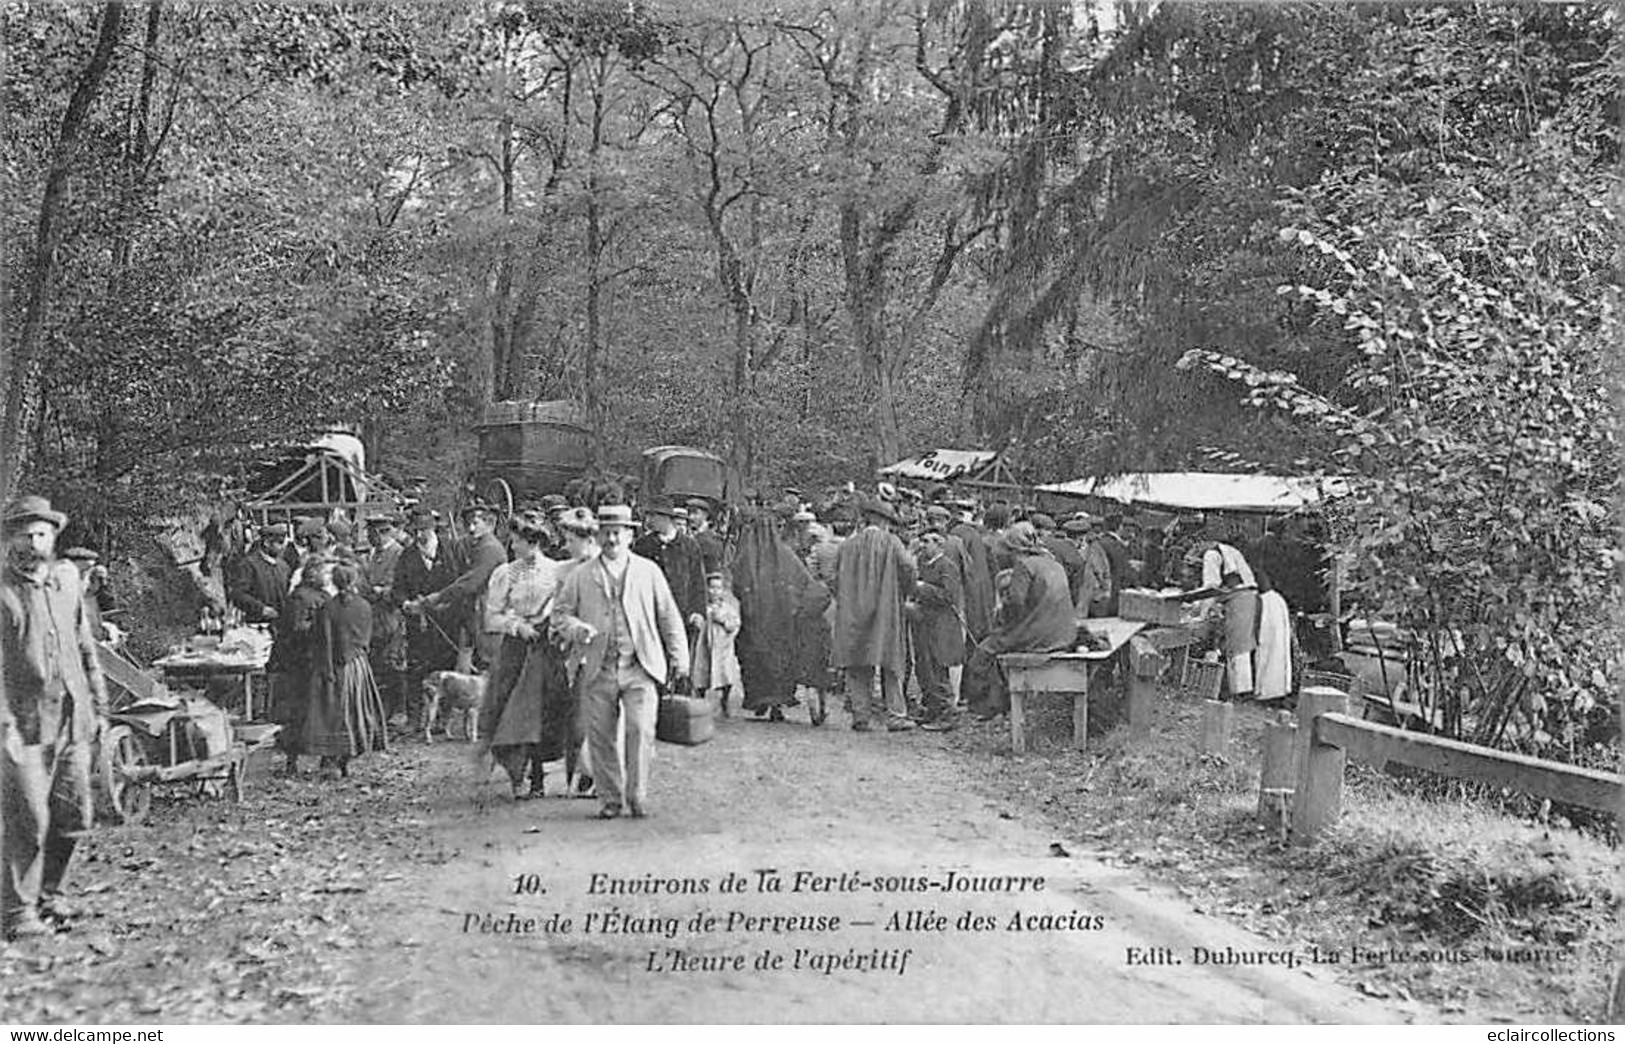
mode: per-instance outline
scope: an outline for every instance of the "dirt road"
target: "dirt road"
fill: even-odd
[[[463,768],[438,746],[421,768],[443,782],[432,801],[434,829],[456,855],[394,897],[400,914],[378,924],[351,1017],[389,1022],[688,1021],[997,1021],[1084,1022],[1403,1021],[1420,1013],[1380,1005],[1347,990],[1315,967],[1198,963],[1203,952],[1236,960],[1269,960],[1275,946],[1200,915],[982,795],[964,768],[932,735],[855,734],[844,728],[733,720],[704,747],[660,746],[649,820],[592,819],[593,803],[559,797],[513,805],[494,781],[477,800]],[[659,894],[608,894],[613,882],[662,889]]]
[[[814,730],[802,720],[781,724],[733,720],[700,748],[659,746],[649,820],[597,821],[593,802],[560,797],[514,804],[499,781],[473,783],[466,743],[406,743],[358,762],[350,781],[254,779],[242,805],[205,797],[161,802],[145,826],[99,827],[84,843],[68,891],[82,912],[64,935],[0,949],[0,1022],[320,1022],[777,1021],[1180,1022],[1437,1020],[1438,1013],[1357,996],[1320,968],[1198,962],[1203,952],[1237,960],[1287,959],[1267,942],[1225,925],[1051,831],[1036,812],[995,800],[939,735],[856,734],[835,724]]]

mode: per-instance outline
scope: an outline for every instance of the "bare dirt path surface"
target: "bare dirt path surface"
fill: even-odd
[[[435,802],[444,842],[462,854],[416,880],[405,901],[416,910],[382,931],[355,1016],[383,1021],[1046,1021],[1069,1022],[1405,1021],[1422,1013],[1373,1003],[1312,968],[1196,965],[1194,947],[1240,955],[1276,952],[1269,943],[1205,917],[1077,851],[1058,857],[1043,823],[1026,821],[979,793],[963,765],[931,735],[855,734],[844,728],[734,720],[701,748],[659,747],[651,819],[603,822],[590,817],[594,803],[560,798],[514,804],[499,795],[478,812],[467,782],[452,782]],[[593,895],[594,874],[629,882],[705,881],[706,894]],[[478,924],[488,913],[495,922],[569,917],[570,933],[484,933]],[[838,929],[776,931],[749,918],[840,918]],[[960,892],[955,882],[995,878],[1004,890]],[[533,875],[546,894],[514,895]],[[731,874],[744,881],[744,892],[719,892]],[[781,968],[757,968],[764,951],[783,961]],[[696,916],[716,918],[712,931],[693,931]],[[774,878],[784,890],[762,890]]]
[[[1255,956],[1279,948],[1206,915],[1126,870],[1109,867],[1031,812],[997,800],[937,735],[855,734],[835,722],[818,730],[801,721],[724,721],[714,742],[693,748],[659,746],[648,820],[597,821],[593,802],[555,797],[515,804],[498,781],[474,784],[466,744],[408,742],[359,762],[350,781],[255,779],[242,805],[206,798],[159,803],[148,825],[98,828],[85,843],[68,890],[83,912],[64,935],[0,950],[0,1022],[722,1022],[1062,1022],[1437,1021],[1435,1011],[1359,996],[1316,967],[1198,965],[1195,948]],[[704,892],[608,894],[607,881],[703,883]],[[1001,879],[1004,891],[956,891],[956,880]],[[520,931],[482,932],[485,917]],[[762,890],[764,869],[783,890]],[[568,917],[569,931],[543,930]]]

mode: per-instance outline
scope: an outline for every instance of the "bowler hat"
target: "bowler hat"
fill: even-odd
[[[278,540],[283,539],[288,537],[290,531],[288,525],[284,523],[273,523],[263,527],[260,531],[260,535],[262,539]]]
[[[640,525],[633,517],[629,506],[622,504],[600,505],[597,511],[597,521],[600,527],[617,526],[627,528],[636,528]]]
[[[76,546],[65,551],[63,557],[72,561],[81,561],[94,562],[99,559],[99,555],[95,550],[80,546]]]
[[[557,494],[548,494],[541,497],[540,506],[543,511],[549,514],[569,509],[569,502],[564,496]]]
[[[408,519],[408,528],[415,531],[427,528],[434,528],[438,523],[438,513],[426,508],[418,508],[411,512]]]
[[[494,519],[497,513],[492,506],[483,500],[476,500],[468,503],[459,511],[459,518],[465,519],[472,515],[483,515]]]
[[[705,513],[709,516],[712,510],[710,502],[702,498],[692,498],[687,500],[685,506],[691,514],[696,511],[700,511]]]
[[[1052,516],[1044,513],[1036,513],[1031,516],[1030,520],[1036,529],[1043,530],[1052,530],[1056,528],[1056,523]]]
[[[18,498],[11,503],[6,510],[3,524],[8,527],[34,521],[45,521],[54,525],[56,529],[61,530],[67,522],[67,515],[53,509],[49,500],[43,497],[30,495]]]
[[[660,498],[650,503],[645,509],[645,515],[658,515],[673,518],[687,519],[687,511],[682,508],[676,507],[672,501],[664,498]]]

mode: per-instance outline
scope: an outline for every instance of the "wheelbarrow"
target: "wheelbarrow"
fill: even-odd
[[[281,726],[265,724],[233,724],[219,706],[199,696],[173,693],[144,675],[133,664],[121,658],[109,677],[122,691],[96,753],[95,773],[100,811],[118,823],[141,823],[149,813],[154,789],[160,786],[192,786],[199,795],[222,793],[235,803],[243,797],[246,762],[250,753],[272,743]],[[99,657],[106,672],[110,656]]]

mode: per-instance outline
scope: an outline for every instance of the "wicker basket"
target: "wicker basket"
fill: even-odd
[[[1182,695],[1205,700],[1216,700],[1219,695],[1225,668],[1223,663],[1213,663],[1194,657],[1187,657],[1180,685]]]

